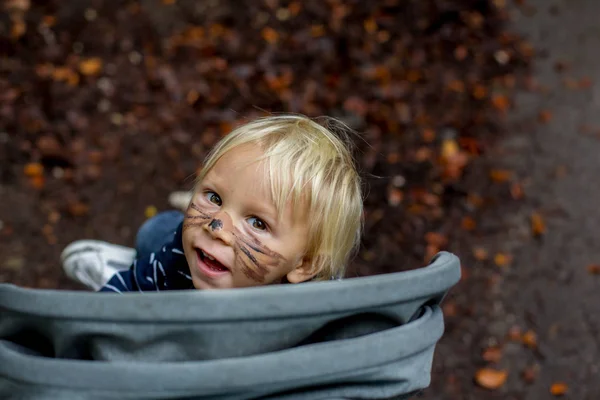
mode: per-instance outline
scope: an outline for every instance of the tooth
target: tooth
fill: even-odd
[[[201,251],[202,253],[204,257],[205,257],[213,261],[215,260],[214,258],[206,253],[202,250]]]

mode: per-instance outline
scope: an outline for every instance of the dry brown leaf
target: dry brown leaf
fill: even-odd
[[[310,30],[311,32],[311,36],[314,37],[322,37],[324,34],[325,36],[325,29],[323,25],[313,25]]]
[[[475,380],[478,385],[484,388],[492,390],[498,389],[504,385],[506,381],[508,376],[508,372],[504,370],[498,370],[490,368],[483,368],[478,370],[475,376]]]
[[[511,187],[510,192],[513,199],[516,200],[520,200],[524,198],[524,193],[522,185],[516,182],[511,185]]]
[[[428,129],[424,129],[421,135],[424,142],[428,143],[432,143],[435,139],[436,138],[436,134],[434,130],[432,129],[426,128]]]
[[[52,71],[52,76],[55,81],[62,81],[66,82],[71,86],[76,86],[79,82],[79,75],[74,71],[68,67],[55,67]]]
[[[525,382],[529,384],[533,383],[536,380],[539,373],[539,366],[538,364],[534,364],[534,365],[526,367],[523,371],[522,373],[522,377]]]
[[[73,202],[68,205],[68,210],[71,215],[75,217],[80,217],[86,215],[89,211],[89,206],[79,201],[75,201],[77,202]]]
[[[508,339],[514,342],[522,342],[522,338],[523,336],[521,328],[518,326],[512,326],[509,330],[507,335]]]
[[[42,22],[45,26],[49,27],[53,27],[56,23],[57,22],[57,18],[55,16],[51,15],[47,15],[42,18]]]
[[[466,231],[471,231],[475,230],[476,226],[476,222],[473,217],[469,216],[467,216],[462,219],[461,224],[462,229]]]
[[[372,18],[368,18],[370,19],[365,20],[363,24],[365,31],[370,34],[375,33],[378,27],[376,21]]]
[[[551,385],[550,389],[550,393],[554,396],[562,396],[566,394],[568,390],[568,386],[566,383],[562,382],[556,382]]]
[[[490,176],[491,180],[497,183],[501,183],[506,182],[512,178],[513,172],[509,170],[497,169],[495,169],[490,171]]]
[[[503,95],[499,95],[497,94],[491,97],[492,105],[497,109],[502,112],[506,112],[509,108],[510,106],[510,102],[507,96]]]
[[[466,46],[462,45],[459,45],[454,51],[454,55],[457,60],[460,61],[464,60],[468,55],[468,50]]]
[[[531,330],[529,330],[523,334],[522,339],[523,344],[532,349],[538,348],[537,347],[537,337],[536,333]]]
[[[568,77],[563,80],[563,82],[564,86],[568,89],[574,90],[579,88],[579,82],[575,79],[571,77]]]
[[[22,19],[18,19],[13,21],[13,23],[11,27],[11,32],[10,34],[11,38],[15,40],[18,39],[24,35],[27,29],[27,25]]]
[[[404,196],[402,191],[396,188],[391,188],[388,193],[388,204],[395,207],[396,206],[400,205],[402,201]]]
[[[537,237],[542,235],[546,233],[546,226],[544,221],[542,217],[539,213],[535,212],[531,215],[531,224],[532,234]]]
[[[478,84],[474,86],[473,93],[472,93],[475,98],[479,100],[483,99],[487,96],[488,92],[487,88],[484,86],[480,84]]]
[[[488,259],[488,251],[485,249],[481,247],[478,247],[473,249],[473,254],[476,260],[480,261],[484,261]]]
[[[187,103],[191,105],[192,104],[193,104],[197,101],[199,97],[199,92],[193,89],[187,93],[186,98]]]
[[[458,308],[455,301],[447,301],[442,305],[443,312],[446,317],[453,317],[457,315],[458,313]]]
[[[44,187],[45,183],[45,177],[43,176],[34,176],[30,178],[30,183],[32,187],[38,190],[40,190]]]
[[[484,350],[482,356],[483,359],[488,362],[497,363],[501,360],[502,356],[502,350],[503,349],[498,346],[492,346],[485,349]]]
[[[562,60],[558,60],[554,65],[555,71],[560,73],[565,71],[570,68],[570,64],[567,62]]]
[[[546,124],[547,123],[552,119],[552,113],[548,110],[543,110],[539,112],[538,118],[539,122]]]
[[[579,87],[582,89],[587,89],[591,87],[593,83],[592,84],[592,80],[588,77],[584,77],[580,79],[579,83]]]
[[[288,8],[292,16],[297,16],[300,12],[302,8],[301,3],[298,1],[293,1],[289,4]]]
[[[60,220],[60,213],[55,210],[52,210],[48,215],[48,222],[55,224]]]
[[[596,264],[592,264],[587,266],[587,272],[592,275],[600,275],[600,265]]]
[[[389,164],[393,164],[397,163],[400,159],[400,155],[396,152],[393,152],[387,155],[387,161]]]
[[[465,89],[465,83],[459,80],[452,80],[452,81],[448,83],[447,88],[452,91],[458,93],[464,93]]]
[[[425,234],[425,241],[429,244],[438,247],[442,248],[446,245],[448,241],[447,237],[443,234],[438,232],[429,232]]]
[[[101,72],[103,64],[101,59],[96,57],[85,59],[79,62],[79,70],[83,76],[96,76]]]

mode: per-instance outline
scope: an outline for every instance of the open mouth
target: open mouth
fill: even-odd
[[[211,255],[205,252],[201,249],[196,249],[198,257],[206,267],[210,271],[214,273],[220,273],[227,272],[228,268],[226,267]]]

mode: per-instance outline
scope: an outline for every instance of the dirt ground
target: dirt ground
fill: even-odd
[[[58,262],[61,249],[71,241],[89,237],[132,246],[137,228],[151,214],[168,208],[167,197],[171,191],[190,188],[194,173],[212,144],[242,121],[271,112],[300,112],[310,116],[329,115],[339,118],[361,133],[356,153],[365,181],[366,229],[360,253],[351,266],[347,277],[384,273],[420,267],[440,249],[457,253],[463,262],[463,279],[445,302],[446,332],[436,354],[431,386],[421,398],[449,399],[514,398],[542,399],[560,392],[560,374],[536,380],[545,361],[539,357],[538,330],[520,314],[505,296],[527,285],[527,277],[513,276],[513,286],[502,285],[520,259],[514,247],[500,245],[514,215],[530,201],[527,168],[503,163],[502,147],[520,137],[511,128],[524,119],[533,126],[546,126],[554,117],[551,111],[537,108],[522,116],[514,108],[517,92],[538,98],[546,90],[529,72],[536,50],[517,33],[514,15],[533,16],[535,9],[524,2],[472,0],[340,1],[215,1],[169,0],[52,2],[8,0],[0,17],[0,44],[3,55],[0,70],[0,281],[31,287],[82,289],[65,278]],[[518,220],[528,243],[545,236],[548,213],[526,208],[530,213]],[[574,90],[585,90],[591,84],[579,77],[570,82]]]

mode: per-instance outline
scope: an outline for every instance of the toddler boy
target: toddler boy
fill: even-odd
[[[306,117],[297,115],[278,115],[255,120],[239,127],[222,139],[208,155],[201,169],[185,214],[175,211],[161,213],[147,221],[138,232],[135,255],[133,250],[98,241],[78,241],[68,246],[62,253],[63,266],[68,275],[97,290],[113,292],[235,288],[282,283],[298,283],[310,280],[326,280],[342,276],[346,265],[360,241],[362,209],[361,183],[350,151],[351,139],[346,130],[333,130]]]

